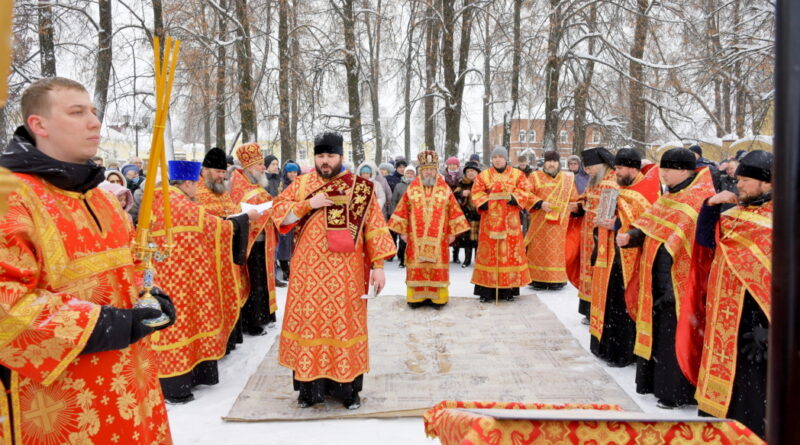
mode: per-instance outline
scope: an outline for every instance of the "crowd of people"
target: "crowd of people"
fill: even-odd
[[[334,396],[348,409],[359,409],[364,374],[369,370],[366,302],[385,287],[384,263],[396,259],[405,270],[408,306],[443,309],[449,301],[450,266],[471,267],[475,296],[483,303],[513,302],[525,286],[543,292],[560,290],[570,282],[578,289],[578,309],[588,326],[592,353],[614,368],[636,364],[636,390],[654,394],[663,408],[697,404],[701,415],[735,418],[764,437],[771,266],[771,154],[761,150],[740,154],[719,166],[703,157],[700,147],[669,149],[655,165],[631,149],[589,148],[563,162],[558,151],[545,151],[541,163],[524,156],[512,167],[506,147],[495,147],[485,166],[476,154],[463,164],[454,156],[441,163],[437,152],[422,149],[413,162],[400,157],[383,164],[344,165],[343,136],[329,131],[314,138],[314,167],[304,171],[297,162],[266,155],[257,143],[242,144],[231,155],[212,147],[201,162],[169,160],[169,191],[157,190],[153,198],[151,240],[170,254],[156,265],[156,286],[151,291],[162,311],[137,306],[144,273],[131,248],[147,181],[138,157],[121,166],[96,158],[100,125],[84,86],[64,78],[35,81],[22,96],[23,122],[0,157],[0,165],[13,171],[23,184],[9,199],[9,213],[0,219],[0,381],[7,398],[0,401],[0,414],[10,417],[16,427],[1,431],[26,444],[33,437],[52,443],[97,439],[169,444],[165,404],[191,402],[193,386],[219,382],[217,363],[248,336],[263,335],[277,319],[276,287],[288,286],[279,339],[279,363],[291,370],[299,407],[309,407]],[[166,326],[152,327],[142,322],[161,314],[170,318]],[[164,201],[170,200],[172,233],[168,234]]]

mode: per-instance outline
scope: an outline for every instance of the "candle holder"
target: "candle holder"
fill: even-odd
[[[144,242],[137,241],[134,246],[135,257],[140,261],[139,269],[143,271],[143,288],[144,292],[139,298],[134,305],[135,308],[146,308],[162,310],[159,302],[151,293],[156,278],[155,262],[164,262],[169,256],[169,252],[172,246],[164,246],[160,251],[156,244],[150,240],[149,233],[140,233],[140,237],[147,240]],[[145,325],[154,328],[163,326],[170,322],[169,317],[162,312],[160,316],[152,319],[147,319],[141,322]]]

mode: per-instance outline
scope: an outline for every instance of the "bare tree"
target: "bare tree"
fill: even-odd
[[[254,89],[252,73],[253,58],[250,37],[249,15],[247,0],[234,0],[237,23],[236,30],[238,38],[236,48],[239,82],[238,93],[241,122],[242,141],[246,142],[258,140],[258,133],[254,100]]]
[[[98,42],[96,62],[95,81],[94,102],[97,109],[97,117],[102,122],[104,118],[106,111],[108,91],[113,58],[112,25],[112,11],[111,0],[98,0],[99,12],[99,19]]]
[[[41,67],[41,73],[42,77],[52,77],[56,76],[56,64],[54,34],[53,9],[49,0],[39,0],[38,10],[38,25]]]

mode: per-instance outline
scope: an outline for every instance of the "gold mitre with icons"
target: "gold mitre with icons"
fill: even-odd
[[[247,168],[260,163],[264,163],[264,160],[261,148],[259,144],[252,142],[239,146],[236,150],[237,157],[241,164],[242,168]]]
[[[433,168],[437,169],[439,166],[439,159],[438,155],[435,151],[429,150],[424,150],[418,154],[418,169],[429,168]]]

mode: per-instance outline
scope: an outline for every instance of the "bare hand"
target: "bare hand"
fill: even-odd
[[[261,213],[254,209],[249,209],[246,213],[249,219],[249,221],[254,221],[260,218],[261,217]]]
[[[407,243],[408,241],[408,236],[406,235],[400,235],[400,239],[401,238],[403,242]]]
[[[723,191],[711,197],[708,201],[708,205],[713,206],[723,204],[738,204],[738,197],[735,193],[728,191]]]
[[[578,210],[578,204],[574,202],[572,202],[568,204],[568,209],[570,213],[576,213]]]
[[[471,189],[463,189],[461,193],[462,197],[466,197],[470,196]]]
[[[617,244],[618,246],[623,247],[627,246],[629,244],[631,236],[627,233],[619,233],[616,238]]]
[[[370,285],[374,290],[376,296],[382,291],[385,286],[386,282],[384,270],[381,268],[371,270],[370,281]]]
[[[333,205],[333,201],[332,201],[323,193],[318,193],[312,197],[309,201],[312,209],[316,209]]]
[[[451,235],[451,236],[448,237],[448,244],[452,244],[455,241],[456,237]]]
[[[552,209],[549,203],[545,201],[541,203],[541,209],[545,211],[545,212],[549,212],[553,210]]]

